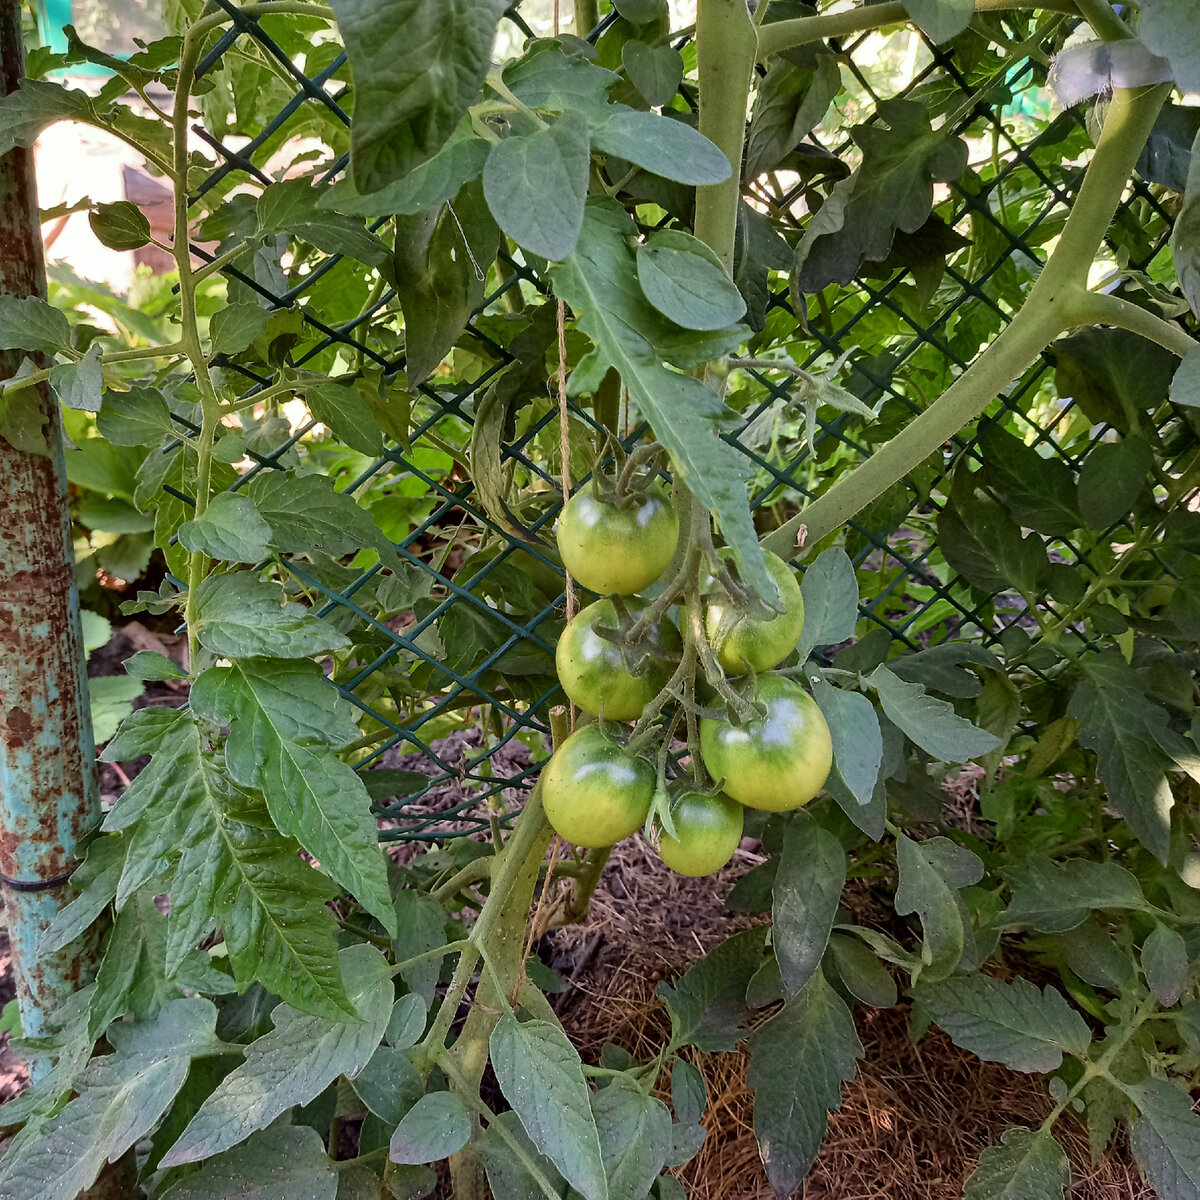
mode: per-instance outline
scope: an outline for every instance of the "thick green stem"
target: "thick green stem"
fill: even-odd
[[[611,853],[612,846],[591,849],[586,856],[581,870],[573,880],[561,910],[552,923],[552,927],[578,923],[586,917],[593,897]]]
[[[1099,298],[1086,291],[1088,274],[1146,140],[1170,89],[1165,85],[1135,93],[1126,89],[1115,93],[1097,147],[1058,244],[1022,308],[999,337],[945,393],[894,438],[795,517],[763,540],[763,547],[784,557],[794,556],[800,526],[806,526],[809,547],[833,532],[898,480],[902,479],[981,413],[1012,380],[1016,378],[1065,330],[1094,321]]]
[[[833,38],[842,38],[892,25],[908,23],[911,19],[905,3],[891,2],[861,7],[848,11],[763,24],[759,37],[758,58],[763,60],[784,50]],[[1080,17],[1080,7],[1072,0],[976,0],[975,10],[978,14],[1031,9],[1058,12]]]
[[[599,22],[599,0],[575,0],[573,16],[573,31],[576,37],[585,38]]]
[[[1115,12],[1108,0],[1076,0],[1080,13],[1092,28],[1096,35],[1106,41],[1114,41],[1132,38],[1134,34]]]
[[[1078,299],[1078,313],[1090,323],[1115,326],[1137,334],[1161,346],[1182,358],[1198,348],[1200,344],[1178,326],[1131,302],[1114,296],[1091,293]]]
[[[759,31],[754,26],[744,0],[699,0],[697,7],[696,40],[701,101],[699,130],[719,147],[730,161],[732,174],[722,183],[697,188],[695,235],[715,252],[732,277],[737,219],[741,190],[741,165],[750,85],[757,53]]]

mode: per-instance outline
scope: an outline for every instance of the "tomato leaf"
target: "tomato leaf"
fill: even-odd
[[[904,0],[905,8],[920,27],[935,43],[945,42],[963,32],[968,26],[974,14],[974,0]]]
[[[256,1131],[264,1129],[292,1106],[307,1104],[342,1074],[353,1076],[366,1064],[380,1042],[392,1010],[392,991],[386,961],[372,946],[359,943],[342,950],[338,955],[354,1017],[333,1021],[279,1004],[272,1013],[273,1030],[246,1046],[244,1062],[222,1080],[160,1162],[164,1168],[207,1159],[243,1141]]]
[[[1049,1131],[1031,1132],[1022,1126],[1005,1130],[1000,1144],[985,1148],[978,1165],[966,1182],[963,1200],[1062,1200],[1071,1179],[1070,1164],[1065,1152]]]
[[[602,119],[592,124],[592,143],[594,147],[664,178],[685,184],[712,185],[728,179],[731,172],[729,161],[718,147],[692,127],[678,120],[613,104]]]
[[[1079,474],[1078,490],[1079,506],[1091,529],[1103,530],[1125,517],[1150,490],[1150,475],[1155,465],[1155,456],[1149,445],[1139,437],[1128,436],[1115,443],[1101,442],[1094,446],[1084,461]]]
[[[11,295],[0,295],[0,350],[17,349],[54,354],[70,348],[71,324],[63,312],[35,296],[20,297]]]
[[[334,479],[323,475],[296,475],[290,472],[272,471],[257,475],[244,489],[270,527],[272,546],[284,553],[306,554],[316,550],[334,557],[339,557],[372,546],[391,556],[392,548],[369,514],[350,493],[337,491]]]
[[[313,417],[327,426],[346,445],[366,455],[378,455],[383,449],[381,433],[370,406],[365,398],[356,388],[334,380],[319,380],[305,386],[304,396]]]
[[[471,1132],[471,1114],[460,1100],[451,1092],[441,1091],[425,1095],[407,1112],[392,1133],[389,1149],[389,1157],[394,1163],[419,1164],[436,1162],[458,1152],[468,1142]]]
[[[247,1143],[211,1159],[196,1173],[170,1187],[163,1195],[163,1200],[224,1200],[235,1195],[241,1200],[335,1200],[340,1197],[339,1176],[325,1151],[320,1134],[312,1127],[280,1125],[255,1134]]]
[[[301,604],[283,603],[283,592],[280,585],[261,580],[248,571],[222,575],[209,575],[197,590],[193,612],[196,635],[201,643],[220,657],[233,658],[251,656],[301,658],[338,649],[348,644],[348,639],[332,627],[312,615]]]
[[[1001,739],[957,715],[951,704],[927,693],[923,686],[902,680],[886,667],[879,666],[864,681],[877,692],[885,714],[905,735],[935,758],[945,762],[964,762],[990,752],[1001,745]]]
[[[89,223],[93,232],[102,244],[114,250],[125,251],[141,248],[151,240],[152,233],[148,219],[137,205],[127,200],[108,204],[102,203],[89,213]]]
[[[114,1052],[93,1058],[75,1082],[76,1095],[60,1112],[39,1124],[5,1155],[0,1165],[0,1194],[45,1200],[71,1200],[91,1186],[106,1161],[115,1161],[153,1129],[185,1083],[192,1055],[212,1051],[217,1045],[214,1031],[217,1012],[211,1001],[199,998],[173,1000],[153,1022],[117,1023],[108,1032]]]
[[[62,363],[51,369],[50,384],[60,402],[67,408],[95,412],[101,409],[103,378],[101,363],[101,349],[98,343],[94,343],[78,362]]]
[[[98,117],[91,98],[83,91],[64,88],[54,83],[25,78],[21,80],[19,89],[0,98],[0,157],[15,147],[30,147],[43,128],[60,120],[77,120],[92,123],[98,123]]]
[[[1080,722],[1079,743],[1097,754],[1100,774],[1112,805],[1127,820],[1142,844],[1165,863],[1170,846],[1170,821],[1174,798],[1166,775],[1172,762],[1159,746],[1158,734],[1167,731],[1167,711],[1146,697],[1137,674],[1117,650],[1107,650],[1083,665],[1083,677],[1073,695],[1067,712]]]
[[[822,119],[841,86],[840,68],[834,55],[822,49],[812,50],[807,66],[803,67],[782,57],[773,61],[758,86],[746,141],[744,179],[750,180],[767,171],[774,169]]]
[[[1130,1143],[1135,1158],[1160,1200],[1186,1200],[1200,1192],[1200,1118],[1194,1113],[1190,1095],[1162,1079],[1150,1078],[1131,1086],[1116,1081],[1137,1108],[1139,1114],[1130,1131]]]
[[[819,965],[828,941],[845,882],[846,856],[839,841],[805,812],[797,812],[791,816],[784,830],[782,854],[773,889],[773,944],[781,975],[789,996],[795,997],[805,988]]]
[[[490,1037],[491,1062],[501,1091],[512,1106],[535,1147],[555,1164],[564,1177],[588,1200],[607,1200],[607,1189],[600,1142],[578,1054],[560,1027],[540,1019],[522,1023],[508,1015],[501,1017]]]
[[[860,693],[833,686],[818,676],[812,683],[813,696],[821,710],[829,727],[834,751],[834,760],[837,771],[859,805],[870,805],[878,780],[883,757],[883,744],[877,711],[869,699]]]
[[[183,523],[176,532],[181,544],[191,552],[202,552],[213,558],[233,562],[252,564],[269,556],[271,547],[271,529],[258,511],[252,499],[243,493],[222,492],[213,497],[202,516]]]
[[[902,916],[916,914],[920,919],[924,935],[921,964],[914,969],[914,982],[918,975],[928,982],[942,980],[951,974],[962,959],[970,937],[970,922],[957,889],[978,883],[983,874],[983,865],[975,855],[944,838],[934,838],[918,843],[902,834],[895,839],[899,877],[895,897],[895,911]]]
[[[622,64],[630,80],[650,106],[655,107],[667,104],[675,95],[682,79],[684,66],[680,52],[668,45],[652,47],[643,42],[634,40],[625,43],[622,49]]]
[[[590,146],[587,124],[581,115],[569,111],[547,127],[531,133],[506,137],[491,149],[482,174],[484,194],[492,214],[499,226],[526,250],[552,261],[561,261],[574,250],[583,222],[590,166]]]
[[[853,564],[842,547],[830,547],[805,568],[801,583],[804,606],[805,623],[798,650],[801,661],[805,660],[815,647],[841,643],[853,637],[858,617],[859,588]]]
[[[1138,36],[1148,49],[1168,60],[1173,68],[1175,82],[1183,94],[1200,91],[1200,35],[1195,24],[1195,10],[1187,0],[1145,0],[1138,28]]]
[[[636,260],[639,283],[644,295],[657,310],[684,328],[698,330],[719,330],[739,321],[746,311],[745,302],[713,251],[698,239],[682,230],[660,230],[637,247]]]
[[[670,1010],[672,1025],[672,1046],[676,1048],[690,1044],[706,1052],[733,1050],[741,1036],[743,1023],[750,1012],[745,1000],[746,986],[762,964],[765,951],[763,930],[750,929],[728,938],[695,964],[673,985],[659,983],[657,993]]]
[[[1006,923],[1029,926],[1045,932],[1065,932],[1083,923],[1093,909],[1105,910],[1142,909],[1148,906],[1136,877],[1112,861],[1098,862],[1081,859],[1070,859],[1060,863],[1035,855],[1011,866],[1007,871],[1013,896],[1005,916]]]
[[[1187,979],[1189,960],[1188,950],[1181,934],[1158,921],[1143,943],[1141,961],[1147,984],[1162,1007],[1168,1008],[1177,1003],[1181,995]]]
[[[796,282],[800,292],[817,292],[832,282],[849,283],[863,261],[881,261],[887,257],[896,229],[910,234],[923,226],[932,211],[934,181],[951,182],[961,175],[967,164],[966,146],[960,139],[932,129],[926,106],[912,100],[896,99],[879,102],[875,111],[883,124],[859,125],[851,133],[862,152],[862,164],[850,177],[836,184],[821,209],[810,218],[796,253]]]
[[[353,68],[355,108],[351,128],[351,167],[356,187],[365,194],[398,180],[440,150],[467,109],[476,100],[489,65],[497,26],[506,5],[505,0],[335,0],[333,10]]]
[[[592,1095],[592,1109],[599,1135],[609,1200],[644,1200],[672,1150],[672,1121],[666,1106],[655,1097],[645,1095],[635,1082],[622,1078],[618,1078]]]
[[[393,935],[397,927],[386,875],[386,860],[378,845],[376,825],[363,779],[334,752],[360,735],[347,705],[313,661],[251,658],[203,672],[192,687],[191,706],[196,712],[230,729],[225,752],[231,776],[239,785],[261,791],[278,830],[298,841],[340,885],[352,894]]]
[[[961,1047],[988,1061],[1000,1062],[1017,1071],[1047,1073],[1060,1068],[1064,1053],[1084,1056],[1092,1038],[1083,1016],[1070,1007],[1060,992],[1048,985],[1043,989],[1018,975],[1009,982],[993,977],[974,975],[943,980],[932,987],[919,989],[915,994],[937,1023]]]
[[[1192,147],[1183,204],[1176,219],[1170,241],[1170,245],[1180,286],[1194,313],[1200,315],[1200,132],[1198,132]]]
[[[754,1128],[768,1178],[777,1197],[789,1197],[796,1191],[815,1158],[826,1130],[828,1110],[840,1108],[842,1084],[855,1078],[857,1060],[865,1054],[849,1010],[818,971],[800,995],[786,1002],[781,1011],[755,1032],[751,1040],[747,1083],[754,1091]]]

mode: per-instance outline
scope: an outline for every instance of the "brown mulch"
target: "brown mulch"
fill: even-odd
[[[858,1028],[865,1052],[856,1080],[844,1089],[841,1110],[831,1114],[828,1134],[803,1191],[804,1200],[956,1200],[981,1151],[1012,1125],[1037,1126],[1052,1107],[1043,1080],[980,1061],[935,1030],[913,1044],[906,1005],[889,1010],[858,1010]],[[669,1020],[654,993],[659,979],[672,979],[710,948],[754,919],[727,913],[722,901],[733,881],[759,860],[755,843],[746,840],[733,863],[714,879],[686,880],[667,870],[637,837],[618,847],[595,899],[589,923],[552,934],[561,972],[574,984],[555,1004],[567,1030],[587,1061],[596,1062],[606,1041],[622,1046],[644,1061],[655,1054],[669,1033]],[[688,1054],[705,1075],[709,1097],[706,1143],[698,1156],[678,1173],[690,1200],[772,1200],[753,1135],[753,1094],[745,1087],[746,1054]],[[1072,1161],[1072,1200],[1153,1200],[1152,1190],[1143,1186],[1124,1145],[1119,1143],[1095,1166],[1091,1165],[1084,1126],[1066,1117],[1055,1128]],[[885,914],[862,885],[848,889],[845,898],[859,920],[872,925]]]

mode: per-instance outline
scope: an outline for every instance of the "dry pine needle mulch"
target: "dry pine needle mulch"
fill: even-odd
[[[827,1138],[803,1190],[804,1200],[958,1200],[981,1151],[1011,1125],[1037,1126],[1052,1107],[1043,1082],[964,1053],[936,1029],[914,1046],[904,1004],[890,1011],[859,1011],[859,1032],[865,1051],[856,1080],[844,1089],[842,1109],[831,1114]],[[711,947],[751,921],[725,912],[721,901],[736,877],[762,858],[746,849],[715,879],[686,880],[669,871],[637,837],[616,847],[586,925],[557,931],[553,936],[564,974],[572,975],[573,988],[556,1004],[565,1027],[588,1061],[596,1062],[604,1042],[617,1043],[644,1061],[656,1053],[669,1032],[669,1019],[654,994],[658,980],[674,978]],[[705,1148],[679,1174],[690,1200],[772,1200],[753,1136],[752,1094],[745,1086],[746,1055],[733,1053],[693,1056],[705,1076],[709,1098]],[[1120,1143],[1093,1167],[1083,1126],[1064,1117],[1055,1128],[1070,1156],[1073,1173],[1072,1200],[1155,1200]]]

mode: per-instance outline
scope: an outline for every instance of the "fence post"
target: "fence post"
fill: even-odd
[[[36,401],[44,417],[49,455],[19,450],[0,436],[0,874],[23,1032],[28,1036],[40,1036],[64,999],[92,978],[99,958],[97,940],[47,957],[37,952],[41,934],[69,894],[68,882],[79,838],[97,824],[100,816],[61,428],[57,405],[47,385],[37,386]],[[45,280],[32,151],[17,147],[0,159],[0,295],[45,297]],[[0,0],[0,96],[18,89],[23,67],[20,0]],[[0,351],[0,378],[12,378],[23,359],[20,351]],[[45,1062],[30,1063],[35,1078],[46,1070]]]

